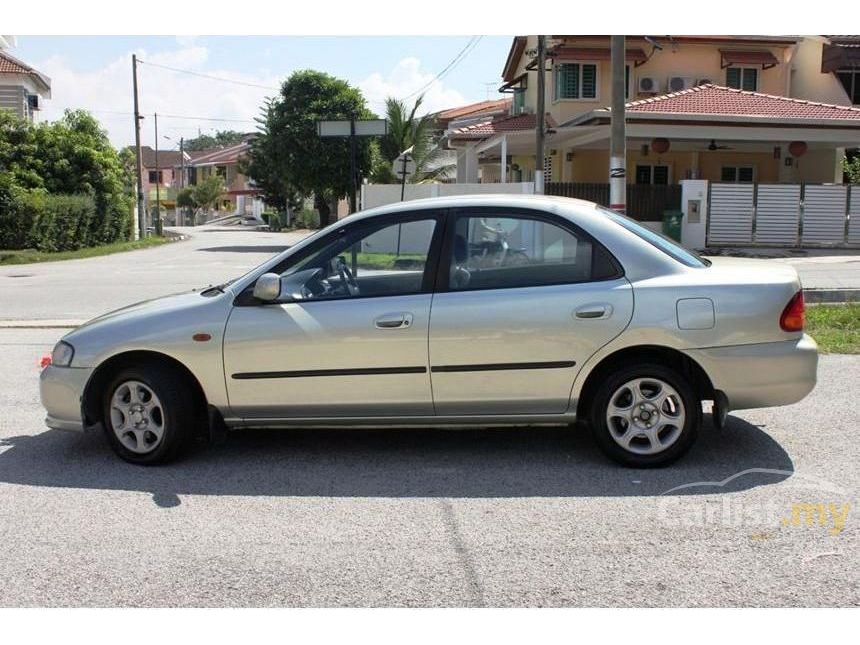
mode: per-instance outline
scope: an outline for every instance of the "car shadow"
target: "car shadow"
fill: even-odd
[[[425,429],[336,429],[242,430],[231,433],[223,444],[203,447],[181,462],[159,467],[144,467],[127,464],[113,455],[100,433],[77,434],[55,431],[0,440],[0,482],[20,485],[148,492],[159,506],[176,506],[181,495],[494,498],[509,497],[655,496],[686,485],[671,494],[708,494],[734,492],[776,483],[793,475],[793,463],[782,447],[761,429],[737,417],[729,417],[725,430],[715,430],[708,419],[697,443],[685,457],[667,468],[643,470],[624,468],[607,460],[598,452],[585,428],[530,428],[463,430]]]

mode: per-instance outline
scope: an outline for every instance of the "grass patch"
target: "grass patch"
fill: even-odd
[[[818,343],[820,351],[827,353],[860,354],[860,304],[855,303],[844,305],[822,305],[806,306],[806,330]]]
[[[12,250],[0,250],[0,265],[12,265],[87,258],[116,253],[159,246],[170,241],[169,238],[152,236],[141,240],[125,241],[105,245],[83,248],[73,251],[51,252],[43,252],[32,249]]]
[[[403,253],[399,255],[388,253],[361,252],[357,254],[357,264],[362,268],[369,269],[390,270],[394,269],[405,270],[423,269],[426,256],[421,254],[409,253]],[[351,263],[351,257],[349,253],[344,254],[348,265]]]

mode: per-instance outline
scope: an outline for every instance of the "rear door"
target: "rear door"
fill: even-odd
[[[558,414],[566,411],[574,378],[584,361],[626,328],[633,311],[632,289],[616,260],[595,240],[562,217],[524,209],[470,208],[451,211],[437,277],[430,323],[429,348],[434,406],[437,415],[469,415]]]

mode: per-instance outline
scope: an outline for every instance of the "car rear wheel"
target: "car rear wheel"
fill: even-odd
[[[176,370],[155,363],[121,369],[111,380],[105,391],[103,403],[104,426],[108,441],[113,449],[121,458],[132,463],[151,465],[169,462],[184,454],[190,446],[194,438],[198,415],[186,381]]]
[[[645,364],[639,366],[619,369],[611,374],[597,390],[591,407],[590,422],[595,439],[603,452],[619,463],[634,467],[654,467],[667,465],[682,456],[694,443],[701,424],[701,404],[687,380],[674,370],[657,364]]]

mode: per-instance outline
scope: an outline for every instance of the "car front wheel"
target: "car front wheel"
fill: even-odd
[[[672,369],[654,363],[616,370],[598,388],[592,404],[590,422],[595,439],[603,452],[616,461],[631,467],[654,467],[667,465],[682,456],[694,443],[701,424],[701,405],[688,381]]]
[[[110,445],[121,458],[132,463],[152,465],[168,462],[180,456],[189,448],[194,436],[197,416],[185,379],[173,369],[155,363],[121,369],[106,387],[103,403],[104,428]]]

